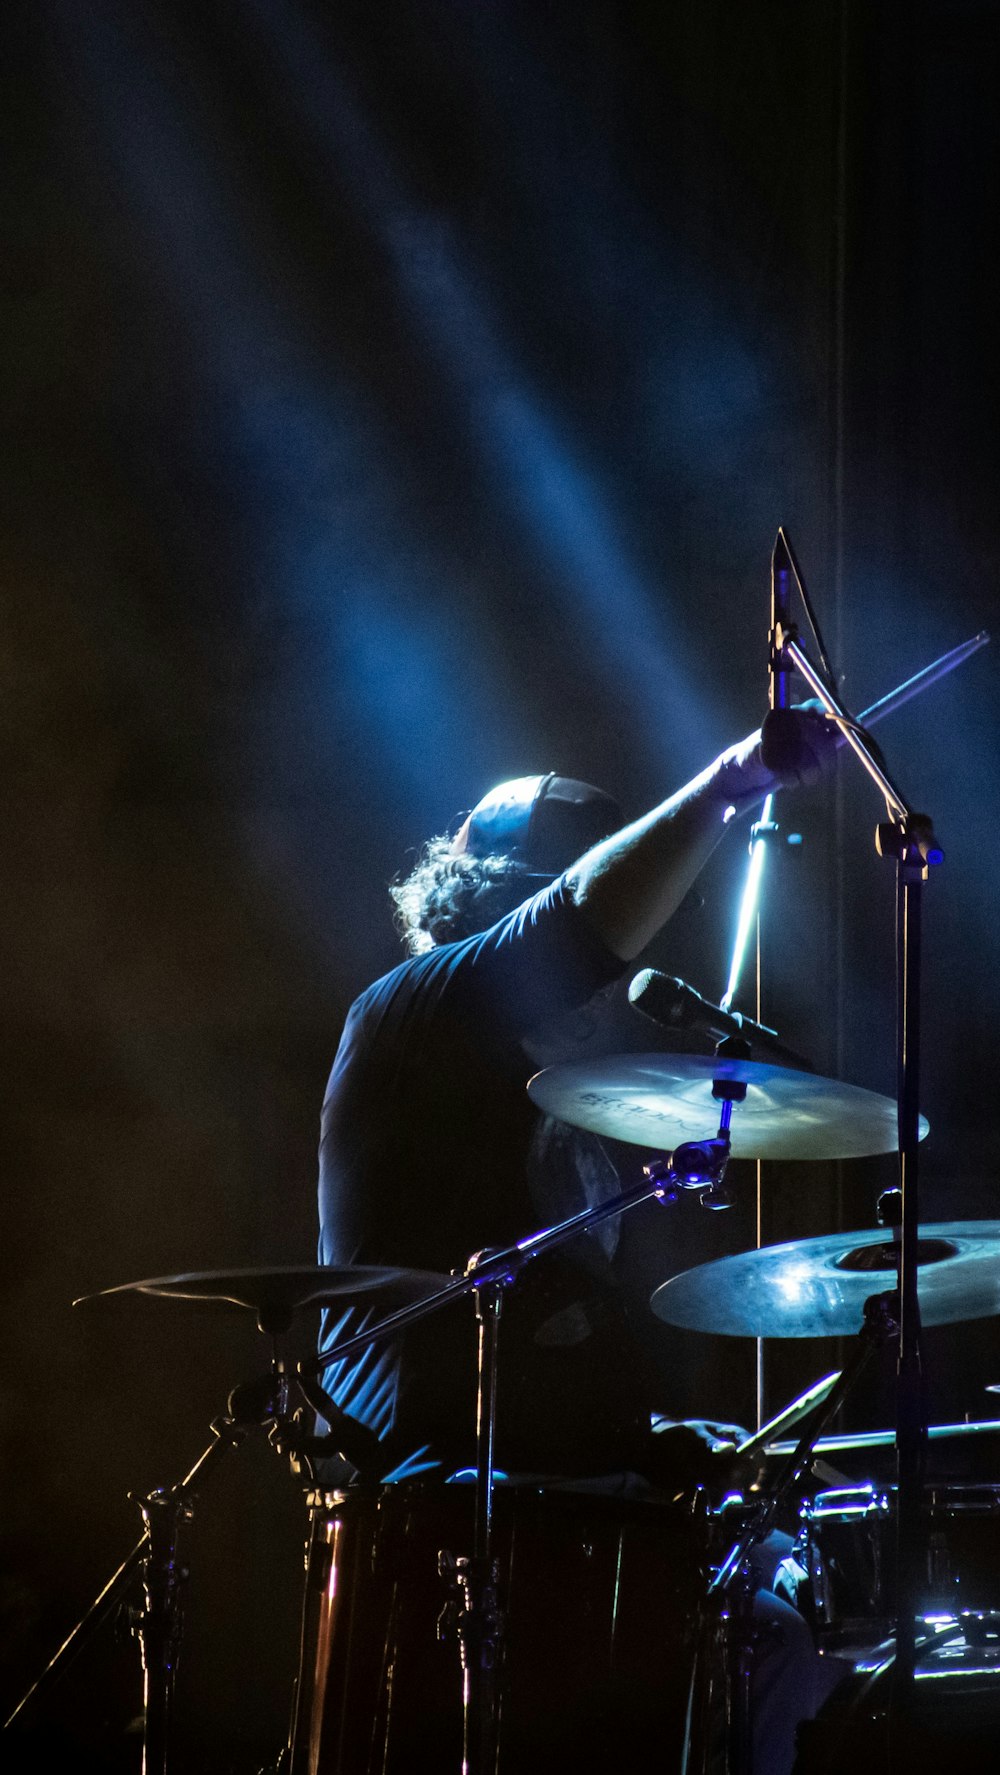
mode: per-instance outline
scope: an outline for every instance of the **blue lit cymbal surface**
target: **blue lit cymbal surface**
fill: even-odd
[[[650,1304],[656,1317],[675,1326],[727,1335],[768,1338],[850,1336],[861,1330],[866,1299],[897,1286],[897,1248],[888,1229],[875,1228],[780,1244],[733,1255],[674,1276],[655,1289]],[[996,1315],[1000,1310],[1000,1221],[963,1221],[923,1225],[917,1238],[917,1284],[922,1324],[930,1326]]]
[[[713,1137],[719,1126],[721,1103],[713,1095],[713,1080],[746,1084],[746,1099],[734,1104],[730,1134],[731,1155],[737,1159],[846,1159],[896,1151],[898,1144],[896,1101],[858,1086],[767,1063],[702,1055],[653,1053],[610,1056],[551,1067],[533,1076],[526,1089],[536,1106],[556,1119],[600,1135],[664,1152],[685,1142]],[[927,1135],[928,1122],[921,1116],[920,1137]]]

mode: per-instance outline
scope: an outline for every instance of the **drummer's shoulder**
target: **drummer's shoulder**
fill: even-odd
[[[343,1022],[324,1097],[323,1114],[325,1124],[335,1103],[345,1104],[359,1089],[364,1090],[386,1065],[396,1064],[391,1058],[406,1039],[404,1028],[408,1008],[420,999],[419,982],[431,962],[432,952],[405,960],[370,983],[350,1004]]]
[[[530,999],[520,1022],[536,1021],[535,995],[548,1006],[564,978],[569,984],[568,997],[579,1003],[618,978],[622,964],[604,950],[579,913],[564,877],[559,877],[482,931],[473,932],[446,943],[428,945],[374,980],[352,1003],[345,1020],[344,1039],[351,1042],[376,1031],[388,1020],[450,1007],[454,1016],[463,1016],[486,1003],[498,1016],[506,1007],[516,1019],[522,997]]]
[[[390,1009],[404,1005],[412,998],[418,998],[426,991],[433,991],[452,975],[460,963],[462,952],[468,949],[474,939],[465,939],[451,944],[434,946],[415,955],[410,955],[369,984],[354,1000],[350,1006],[345,1021],[345,1034],[378,1022]]]

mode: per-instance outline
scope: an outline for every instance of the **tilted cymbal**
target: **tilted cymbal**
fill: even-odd
[[[712,1094],[713,1079],[747,1084],[745,1100],[734,1104],[730,1134],[731,1152],[735,1159],[849,1159],[897,1150],[897,1102],[857,1086],[766,1063],[704,1056],[653,1052],[613,1056],[551,1067],[535,1075],[526,1087],[533,1102],[551,1117],[597,1134],[663,1152],[686,1142],[713,1137],[719,1125],[721,1104]],[[929,1131],[926,1119],[920,1118],[920,1138]]]
[[[308,1306],[347,1305],[369,1300],[383,1313],[428,1296],[446,1285],[451,1278],[433,1272],[365,1266],[288,1266],[267,1269],[180,1274],[123,1284],[77,1300],[74,1306],[128,1294],[159,1296],[185,1300],[223,1302],[254,1311],[262,1328],[270,1330],[287,1329],[296,1311]]]
[[[885,1228],[825,1236],[748,1251],[685,1272],[661,1284],[652,1294],[651,1307],[657,1317],[673,1325],[726,1335],[760,1337],[850,1336],[861,1330],[866,1299],[897,1287],[896,1246]],[[917,1284],[922,1324],[930,1326],[989,1316],[1000,1313],[1000,1221],[967,1221],[927,1225],[919,1230]]]

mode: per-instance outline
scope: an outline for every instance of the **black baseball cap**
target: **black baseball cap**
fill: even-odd
[[[523,865],[529,872],[554,878],[591,847],[624,825],[624,814],[615,799],[592,784],[551,773],[509,780],[491,789],[472,810],[453,841],[455,853],[479,856],[507,855]]]

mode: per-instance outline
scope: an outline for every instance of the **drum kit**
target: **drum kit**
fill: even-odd
[[[145,1534],[8,1723],[12,1726],[135,1581],[141,1579],[146,1775],[170,1769],[171,1717],[181,1613],[179,1535],[212,1464],[259,1424],[304,1477],[309,1519],[301,1662],[288,1744],[277,1766],[293,1775],[402,1775],[420,1743],[445,1772],[605,1769],[612,1747],[632,1768],[709,1769],[712,1707],[725,1711],[728,1769],[752,1767],[734,1672],[752,1667],[755,1634],[741,1603],[750,1556],[789,1501],[800,1506],[796,1599],[821,1648],[867,1689],[893,1669],[898,1606],[896,1489],[871,1483],[817,1490],[817,1478],[848,1451],[895,1443],[896,1431],[823,1436],[871,1352],[898,1334],[899,1227],[888,1226],[759,1248],[685,1271],[655,1288],[650,1309],[664,1323],[739,1338],[853,1338],[854,1354],[735,1451],[764,1478],[721,1511],[697,1493],[680,1509],[582,1490],[505,1485],[491,1468],[500,1295],[526,1263],[608,1214],[719,1184],[727,1149],[743,1157],[819,1158],[893,1148],[892,1104],[864,1090],[721,1053],[718,1057],[649,1054],[544,1070],[528,1086],[534,1102],[573,1124],[650,1147],[668,1129],[694,1133],[715,1112],[731,1134],[681,1143],[618,1197],[502,1251],[480,1254],[460,1276],[387,1269],[300,1267],[183,1274],[135,1281],[86,1300],[132,1295],[228,1303],[252,1313],[273,1347],[269,1373],[235,1388],[204,1452],[183,1480],[141,1500]],[[459,1294],[475,1294],[480,1323],[480,1462],[474,1486],[361,1486],[357,1492],[327,1492],[313,1480],[313,1455],[332,1446],[363,1469],[369,1433],[339,1415],[313,1377],[319,1358],[286,1370],[279,1344],[301,1314],[323,1306],[367,1305],[376,1321],[343,1348],[391,1336]],[[973,1710],[1000,1680],[1000,1485],[923,1486],[917,1671],[943,1679],[931,1688],[939,1711],[945,1686]],[[942,1325],[1000,1313],[1000,1222],[956,1221],[920,1228],[917,1283],[923,1324]],[[930,1438],[1000,1430],[1000,1422],[930,1427]],[[302,1402],[330,1425],[324,1439],[304,1433]],[[731,1671],[719,1701],[719,1668]]]
[[[174,1275],[125,1284],[86,1299],[126,1294],[229,1303],[253,1313],[272,1346],[269,1372],[235,1387],[204,1451],[184,1478],[141,1499],[143,1535],[5,1725],[15,1729],[98,1625],[141,1580],[143,1604],[133,1612],[144,1671],[144,1775],[172,1775],[172,1717],[184,1574],[178,1540],[208,1471],[258,1425],[304,1481],[309,1521],[300,1664],[288,1741],[275,1766],[289,1775],[400,1775],[431,1766],[442,1775],[605,1775],[613,1761],[638,1773],[754,1775],[750,1704],[761,1636],[753,1614],[752,1559],[789,1508],[802,1523],[785,1576],[821,1654],[838,1660],[844,1679],[821,1714],[803,1727],[795,1775],[835,1775],[852,1758],[914,1774],[942,1766],[986,1769],[1000,1726],[1000,1486],[931,1483],[927,1451],[939,1438],[1000,1430],[1000,1423],[928,1427],[922,1409],[921,1329],[1000,1314],[1000,1221],[921,1223],[916,1212],[916,1149],[928,1130],[917,1103],[919,886],[940,856],[928,821],[911,810],[867,748],[863,731],[810,663],[780,607],[771,614],[778,655],[803,675],[884,793],[889,814],[878,843],[897,862],[900,1058],[898,1099],[754,1057],[750,1040],[726,1033],[711,1054],[632,1054],[543,1069],[527,1085],[536,1109],[571,1126],[660,1153],[622,1193],[504,1249],[479,1252],[450,1277],[416,1270],[303,1267]],[[529,1262],[641,1202],[673,1203],[692,1190],[714,1206],[725,1200],[728,1161],[846,1159],[892,1152],[899,1153],[899,1187],[880,1198],[877,1227],[754,1249],[671,1277],[653,1291],[650,1311],[666,1324],[740,1339],[848,1339],[849,1358],[733,1452],[754,1482],[719,1503],[697,1487],[683,1505],[556,1482],[508,1485],[493,1459],[503,1297]],[[474,1298],[478,1328],[477,1458],[471,1484],[426,1486],[371,1481],[375,1437],[338,1411],[319,1380],[329,1361],[394,1338],[459,1295]],[[897,1423],[856,1437],[825,1434],[877,1349],[897,1346]],[[304,1311],[350,1304],[366,1308],[365,1329],[289,1369],[280,1342]],[[830,1484],[832,1459],[880,1445],[896,1451],[896,1484]],[[316,1478],[324,1452],[342,1454],[361,1477],[357,1487],[328,1492]]]

